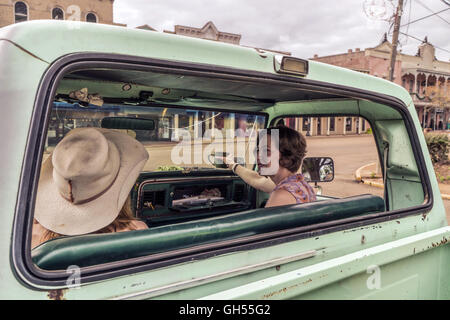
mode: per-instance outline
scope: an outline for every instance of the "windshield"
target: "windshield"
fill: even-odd
[[[46,140],[45,157],[49,155],[57,144],[72,129],[83,127],[101,127],[103,118],[117,117],[125,117],[129,119],[151,119],[154,123],[154,130],[121,130],[134,137],[143,144],[149,154],[149,158],[143,170],[148,172],[159,171],[188,170],[200,170],[205,168],[219,170],[227,169],[220,161],[221,156],[233,155],[235,161],[252,168],[255,162],[254,155],[257,132],[265,126],[266,118],[261,114],[253,114],[204,110],[194,110],[178,108],[118,105],[107,105],[97,106],[90,104],[86,106],[76,103],[54,102]]]

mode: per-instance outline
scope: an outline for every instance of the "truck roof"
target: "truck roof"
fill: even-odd
[[[275,74],[273,58],[276,54],[272,52],[260,52],[255,49],[226,43],[152,31],[128,28],[119,26],[72,21],[44,20],[35,20],[11,25],[0,29],[0,41],[8,41],[35,57],[49,64],[63,56],[75,53],[100,53],[128,55],[181,62],[205,64],[245,70]],[[309,60],[309,73],[305,78],[313,80],[346,86],[390,95],[402,99],[408,106],[412,101],[410,95],[405,89],[395,83],[359,72],[315,61]]]

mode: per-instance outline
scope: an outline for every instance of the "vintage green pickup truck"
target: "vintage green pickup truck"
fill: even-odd
[[[389,81],[341,68],[255,49],[168,34],[103,25],[63,21],[31,21],[0,29],[0,135],[1,139],[0,204],[1,225],[0,230],[0,299],[423,299],[450,299],[450,229],[427,148],[412,100],[407,91]],[[178,162],[175,151],[188,136],[193,143],[187,147],[205,147],[209,141],[242,123],[252,132],[274,125],[282,118],[301,117],[361,117],[371,125],[385,187],[382,196],[365,192],[341,199],[322,193],[315,202],[264,209],[268,194],[250,187],[230,170],[199,161],[189,165]],[[149,226],[146,230],[55,238],[32,249],[31,239],[41,163],[68,132],[78,127],[104,127],[125,130],[145,145],[150,157],[131,192],[133,213]],[[253,135],[232,139],[233,146],[247,150],[243,164],[254,170],[249,157]],[[201,196],[205,190],[214,190],[206,202]]]

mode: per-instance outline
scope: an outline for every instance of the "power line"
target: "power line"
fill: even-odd
[[[420,42],[423,42],[423,40],[411,35],[405,33],[400,31],[400,33],[404,35],[412,38]],[[438,47],[434,45],[433,46],[437,49],[439,49],[446,52],[450,53],[450,50],[445,49]]]
[[[408,26],[413,23],[420,21],[432,16],[436,15],[445,11],[450,10],[450,8],[445,8],[447,9],[444,9],[438,12],[428,15],[412,21],[407,23],[407,24],[402,25],[401,27]],[[443,19],[446,23],[450,24],[450,22],[449,22],[444,19]]]
[[[409,5],[408,16],[408,20],[406,33],[410,32],[409,31],[409,27],[411,19],[411,14],[412,0],[409,0]],[[409,43],[408,42],[408,38],[406,38],[406,42],[405,44]]]
[[[419,0],[416,0],[420,5],[428,10],[433,13],[433,10],[428,7]],[[438,19],[439,18],[448,24],[450,24],[448,21],[441,17],[437,15]]]

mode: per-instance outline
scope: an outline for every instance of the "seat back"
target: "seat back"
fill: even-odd
[[[71,237],[65,237],[57,238],[42,244],[32,250],[32,259],[37,266],[46,270],[63,270],[72,265],[84,267],[139,257],[220,241],[287,229],[377,212],[381,212],[385,210],[383,198],[371,195],[359,195],[359,196],[341,199],[333,199],[302,204],[249,210],[229,215],[171,225],[167,225],[144,230],[105,234],[95,234]]]

